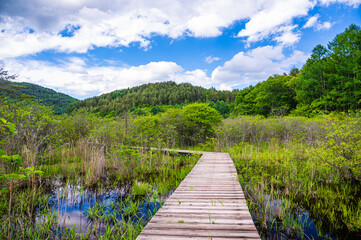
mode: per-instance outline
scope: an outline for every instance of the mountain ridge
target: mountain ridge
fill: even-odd
[[[68,113],[70,113],[80,109],[85,109],[90,112],[99,114],[100,116],[113,115],[117,115],[127,111],[133,107],[142,107],[162,105],[178,105],[187,104],[195,102],[203,102],[207,103],[219,101],[223,101],[227,103],[233,102],[239,90],[227,91],[220,91],[213,88],[208,89],[198,86],[194,86],[189,83],[182,83],[178,84],[172,81],[168,81],[164,82],[143,84],[135,87],[119,90],[97,96],[73,103],[68,108]]]
[[[32,99],[39,102],[43,105],[53,107],[56,114],[62,114],[66,112],[66,108],[71,104],[79,100],[66,94],[58,92],[54,90],[35,84],[24,82],[16,82],[7,80],[4,78],[0,78],[0,97],[4,98],[5,97],[11,101],[20,101],[24,99]]]

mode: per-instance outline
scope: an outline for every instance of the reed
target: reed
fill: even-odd
[[[282,234],[288,238],[307,238],[310,231],[315,231],[317,235],[327,237],[331,231],[336,238],[342,239],[345,233],[352,234],[361,230],[359,205],[360,197],[360,188],[358,184],[345,179],[335,181],[332,172],[327,165],[320,165],[312,154],[312,148],[306,143],[296,141],[285,144],[275,139],[271,140],[266,144],[256,144],[242,143],[230,149],[230,153],[234,161],[239,174],[239,180],[247,197],[247,202],[257,226],[260,232],[269,237],[272,232],[277,232],[278,235]],[[314,225],[310,226],[309,213],[313,216]],[[315,148],[322,146],[318,144]]]

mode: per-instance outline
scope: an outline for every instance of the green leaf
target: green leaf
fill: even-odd
[[[33,166],[31,167],[26,168],[26,170],[33,172],[34,172],[34,167]]]
[[[20,155],[12,155],[12,160],[13,158],[14,162],[19,163],[17,164],[22,165],[22,161]]]
[[[27,178],[23,175],[21,174],[9,173],[11,174],[6,174],[1,177],[12,180],[17,179],[25,179]]]
[[[8,193],[9,191],[9,189],[8,188],[4,188],[0,190],[0,193]]]
[[[5,162],[9,162],[13,159],[9,156],[7,155],[2,155],[1,158],[5,160]]]
[[[44,172],[40,170],[36,170],[35,172],[34,170],[34,174],[39,174],[37,175],[42,176]]]
[[[16,127],[15,129],[15,125],[11,124],[8,123],[6,126],[12,133],[15,133]]]

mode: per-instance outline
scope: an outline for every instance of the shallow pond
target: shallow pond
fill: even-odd
[[[262,213],[256,210],[251,211],[252,218],[258,230],[262,229],[261,235],[262,239],[275,240],[299,239],[330,240],[347,239],[354,240],[361,239],[361,233],[351,232],[346,229],[332,229],[332,224],[328,223],[325,219],[322,219],[322,225],[326,227],[322,231],[316,223],[320,221],[319,217],[309,211],[301,205],[296,205],[286,200],[275,199],[266,194],[264,197]],[[266,223],[262,222],[265,218],[263,217],[266,216]]]
[[[132,196],[132,182],[125,182],[123,185],[109,188],[98,187],[93,189],[83,187],[80,180],[75,183],[64,183],[60,181],[54,181],[50,192],[48,196],[49,201],[48,208],[56,217],[57,229],[52,229],[58,237],[67,229],[71,229],[75,233],[81,233],[85,234],[91,230],[92,234],[88,235],[89,238],[96,238],[105,233],[111,226],[124,224],[122,222],[132,223],[136,228],[145,226],[150,219],[162,205],[167,198],[173,193],[173,190],[165,194],[161,195],[153,188],[151,193],[141,196]],[[37,224],[41,224],[45,218],[49,218],[49,213],[43,215],[39,214],[37,218]]]

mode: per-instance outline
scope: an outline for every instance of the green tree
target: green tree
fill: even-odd
[[[322,109],[327,110],[327,105],[324,100],[326,96],[326,92],[329,87],[327,79],[325,76],[326,64],[326,60],[328,53],[327,49],[321,45],[317,45],[312,52],[311,58],[307,60],[307,61],[302,70],[300,75],[299,84],[296,90],[297,95],[296,98],[300,105],[297,107],[303,107],[304,111],[307,111],[317,109]],[[314,101],[317,100],[317,102]]]
[[[51,108],[32,102],[23,102],[9,103],[2,105],[0,103],[0,112],[1,116],[16,125],[16,133],[14,136],[4,135],[0,134],[1,139],[5,141],[0,141],[0,148],[2,148],[8,152],[16,152],[18,153],[23,152],[26,157],[24,160],[24,166],[34,166],[34,165],[38,159],[37,155],[42,153],[51,142],[57,141],[58,138],[57,133],[57,121]]]
[[[296,94],[292,88],[287,84],[294,78],[293,76],[283,75],[284,76],[275,75],[264,82],[254,89],[254,93],[256,97],[254,100],[256,103],[256,108],[255,113],[266,116],[271,114],[282,115],[286,113],[291,109],[296,108],[296,102],[294,98]]]
[[[236,98],[234,109],[234,114],[237,115],[248,115],[246,114],[269,116],[267,115],[282,115],[288,112],[292,109],[296,107],[296,102],[294,98],[296,95],[294,88],[295,77],[287,75],[276,75],[269,78],[266,81],[259,83],[254,87],[250,87],[239,92]]]
[[[143,116],[139,117],[136,117],[133,122],[133,129],[132,133],[133,139],[136,143],[141,145],[144,147],[155,147],[161,140],[161,133],[162,135],[161,126],[161,122],[159,116]]]
[[[18,77],[15,75],[9,75],[7,71],[0,67],[0,102],[4,102],[4,100],[11,102],[17,102],[27,100],[31,100],[39,103],[46,106],[53,107],[55,114],[61,114],[65,113],[66,109],[69,104],[77,101],[78,100],[69,96],[55,91],[51,89],[45,88],[34,84],[22,82],[12,82]]]
[[[161,106],[155,105],[157,106],[152,107],[151,111],[150,109],[151,114],[156,115],[156,114],[164,112],[165,110],[160,107]]]
[[[328,48],[319,45],[314,48],[310,59],[308,59],[301,72],[298,86],[296,89],[297,94],[296,98],[299,103],[297,107],[297,112],[303,114],[309,115],[313,112],[321,111],[342,111],[355,110],[360,108],[361,100],[361,34],[360,26],[352,25],[343,32],[339,34],[328,44]]]
[[[215,109],[225,118],[227,118],[228,117],[230,112],[230,108],[228,103],[223,101],[217,101],[216,103],[212,102],[208,105],[211,107]]]
[[[233,108],[232,114],[240,116],[240,115],[244,115],[253,114],[254,110],[253,109],[254,104],[253,100],[254,98],[252,94],[250,94],[254,88],[253,86],[250,86],[238,92],[237,96],[236,96]]]
[[[300,72],[301,71],[297,68],[295,67],[291,67],[293,68],[291,69],[289,75],[296,77],[297,77]]]
[[[337,35],[328,45],[330,55],[327,60],[328,70],[325,74],[332,87],[328,93],[329,107],[330,105],[331,110],[341,110],[343,111],[359,109],[361,102],[361,28],[355,25],[352,25],[342,33]]]
[[[203,143],[208,139],[206,138],[214,137],[214,127],[220,124],[222,118],[219,112],[205,104],[201,103],[193,103],[195,104],[190,104],[184,107],[182,113],[182,125],[178,126],[179,132],[179,137],[181,135],[182,143],[186,145],[195,145],[199,143]]]
[[[161,105],[178,105],[199,102],[210,102],[223,101],[227,103],[233,102],[238,90],[230,91],[217,91],[215,88],[207,89],[197,86],[193,86],[188,83],[177,84],[174,82],[168,81],[170,82],[154,83],[150,83],[127,89],[115,91],[111,93],[100,96],[87,99],[83,101],[79,101],[72,104],[68,107],[68,114],[78,109],[83,108],[94,113],[102,113],[98,115],[103,117],[114,111],[115,115],[119,115],[126,112],[133,107],[138,108]],[[154,112],[158,111],[155,107]]]

